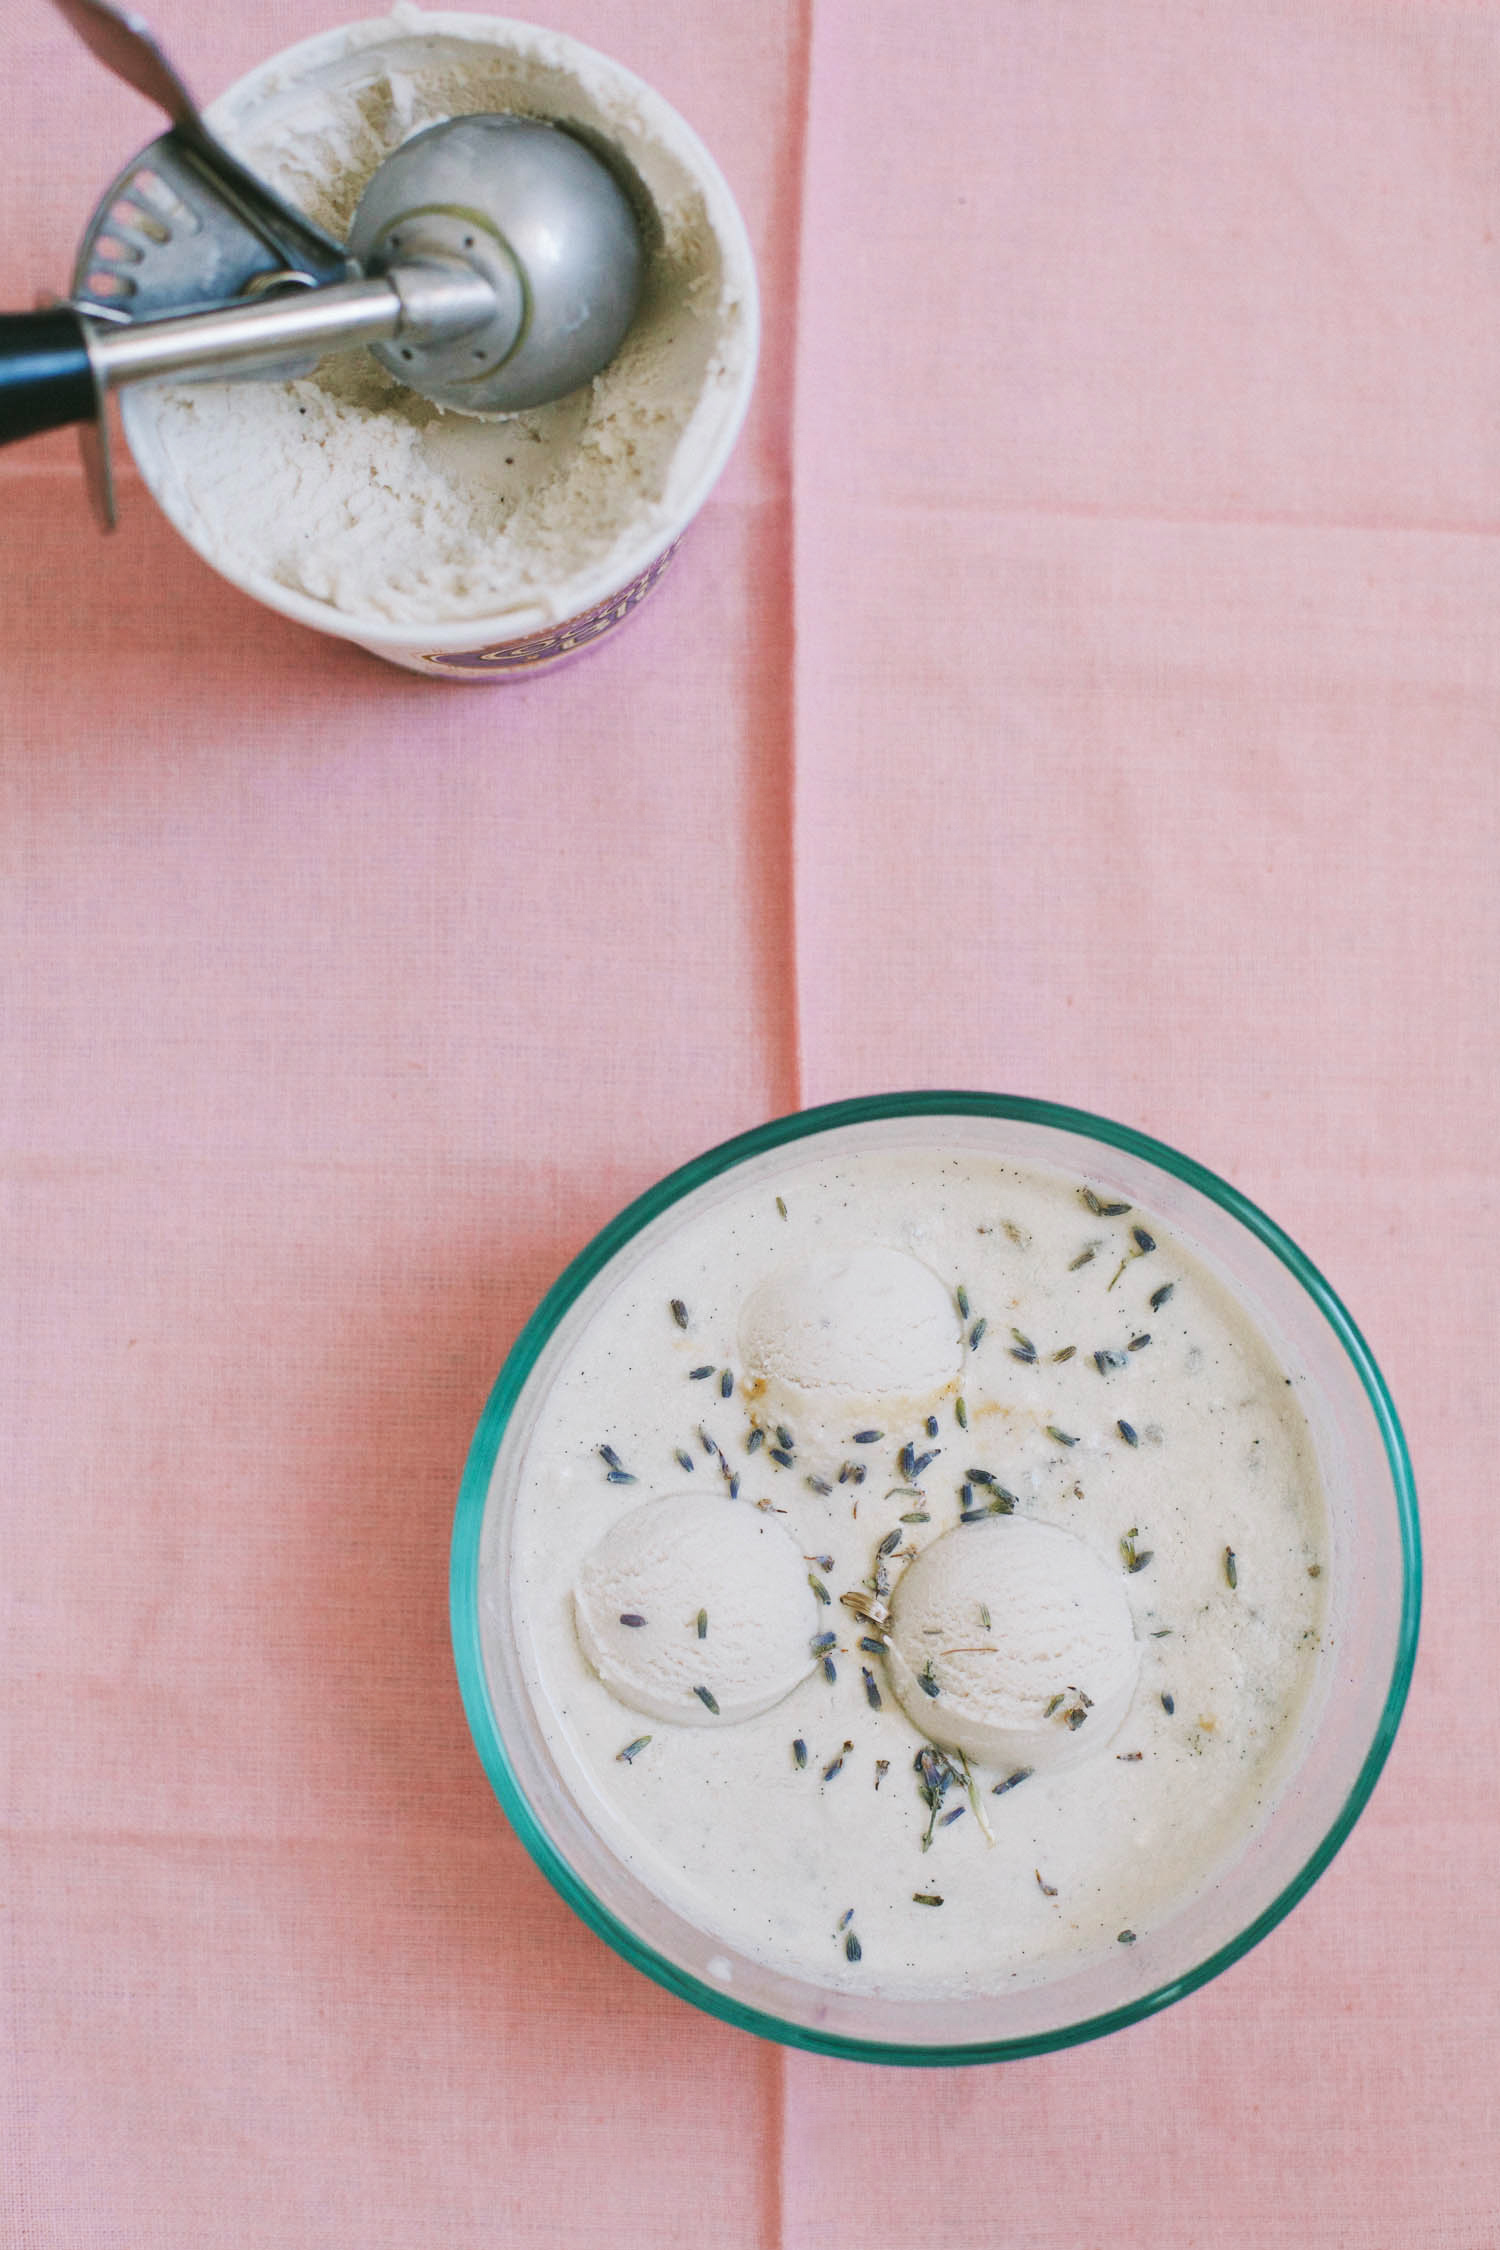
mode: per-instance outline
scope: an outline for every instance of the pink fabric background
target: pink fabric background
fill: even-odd
[[[0,455],[4,1305],[3,1730],[0,1734],[0,2244],[18,2250],[542,2250],[806,2250],[847,2237],[966,2250],[1491,2250],[1500,2240],[1495,1614],[1497,753],[1500,713],[1500,5],[897,0],[574,0],[554,19],[654,81],[709,141],[742,201],[762,266],[768,338],[756,408],[733,464],[658,595],[614,642],[534,685],[471,691],[418,682],[257,610],[201,567],[127,476],[120,535],[94,534],[66,438]],[[572,1919],[509,1834],[469,1745],[447,1652],[445,1550],[466,1440],[511,1336],[554,1271],[623,1199],[707,1143],[804,1101],[919,1082],[987,1086],[1072,1100],[1137,1122],[1229,1174],[1305,1243],[1364,1325],[1405,1415],[1425,1504],[1427,1633],[1407,1722],[1371,1810],[1310,1899],[1234,1972],[1149,2025],[1056,2058],[965,2072],[895,2073],[782,2053],[690,2011],[633,1973]],[[35,0],[0,0],[7,67],[0,303],[65,286],[75,237],[111,170],[157,127]],[[207,14],[162,0],[152,19],[204,94],[338,15],[321,0],[261,0]]]

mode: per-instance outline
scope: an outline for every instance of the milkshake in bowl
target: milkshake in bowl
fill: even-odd
[[[753,389],[760,320],[752,252],[730,189],[697,135],[658,94],[619,64],[562,34],[504,17],[418,9],[403,2],[389,16],[324,33],[269,61],[232,87],[205,114],[221,141],[291,204],[343,243],[369,180],[393,153],[445,119],[497,113],[558,124],[604,162],[631,201],[645,256],[641,303],[620,351],[592,382],[549,404],[504,416],[456,413],[404,386],[367,350],[338,352],[284,379],[140,386],[122,396],[124,430],[147,485],[177,529],[213,567],[263,604],[412,670],[467,682],[527,676],[593,645],[627,618],[658,582],[731,452]]]
[[[1275,1225],[1201,1167],[1125,1127],[1051,1105],[976,1094],[923,1093],[844,1103],[781,1120],[688,1164],[621,1214],[562,1276],[516,1343],[476,1433],[456,1520],[451,1585],[456,1656],[468,1717],[489,1778],[529,1851],[589,1924],[658,1981],[722,2017],[791,2043],[873,2060],[948,2063],[1035,2053],[1130,2023],[1218,1973],[1271,1928],[1326,1866],[1372,1789],[1399,1718],[1414,1655],[1419,1576],[1415,1499],[1398,1423],[1378,1370],[1339,1301]]]

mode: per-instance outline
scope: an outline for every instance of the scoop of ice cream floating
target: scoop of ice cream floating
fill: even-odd
[[[777,1521],[744,1502],[685,1495],[652,1500],[630,1511],[610,1529],[580,1567],[573,1593],[578,1639],[586,1659],[612,1694],[635,1710],[678,1723],[724,1723],[752,1718],[782,1700],[812,1669],[819,1613],[803,1557]]]
[[[1125,1717],[1136,1683],[1140,1655],[1121,1575],[1071,1532],[1024,1518],[995,1516],[976,1526],[960,1526],[934,1541],[911,1564],[891,1594],[888,1663],[893,1688],[909,1717],[931,1740],[988,1766],[1048,1771],[1075,1764],[1106,1744]]]
[[[847,1446],[860,1426],[873,1420],[894,1423],[919,1411],[956,1382],[963,1359],[963,1337],[953,1293],[931,1269],[909,1253],[886,1246],[869,1246],[778,1268],[751,1294],[741,1315],[740,1342],[743,1365],[772,1412],[790,1422],[801,1447],[804,1441]]]

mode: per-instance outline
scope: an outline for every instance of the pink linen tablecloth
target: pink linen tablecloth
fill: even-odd
[[[806,2249],[845,2237],[960,2250],[1494,2250],[1500,2239],[1496,1402],[1497,850],[1500,831],[1500,4],[1286,3],[789,0],[573,0],[551,21],[626,61],[694,121],[740,196],[762,266],[768,337],[756,408],[730,470],[652,603],[612,642],[536,683],[471,691],[417,681],[256,609],[198,564],[127,476],[121,533],[96,537],[64,438],[0,454],[0,691],[5,1479],[0,1528],[0,2250]],[[570,1916],[508,1831],[470,1747],[447,1652],[446,1543],[466,1441],[509,1340],[559,1264],[630,1194],[707,1143],[803,1102],[917,1083],[1051,1095],[1129,1119],[1224,1171],[1300,1238],[1363,1324],[1404,1412],[1425,1504],[1427,1633],[1404,1731],[1363,1823],[1292,1919],[1218,1982],[1144,2026],[1050,2059],[961,2071],[895,2072],[783,2053],[687,2009],[627,1968]],[[0,0],[7,63],[0,304],[62,286],[96,192],[156,124],[37,0]],[[154,22],[203,93],[336,18],[316,0],[262,0],[207,16],[162,0]]]

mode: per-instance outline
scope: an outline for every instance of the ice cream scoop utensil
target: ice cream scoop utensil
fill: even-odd
[[[144,24],[99,0],[56,0],[93,52],[173,117],[172,130],[148,146],[116,180],[95,213],[76,262],[72,302],[33,314],[0,316],[0,443],[73,421],[99,424],[85,448],[97,512],[112,522],[102,406],[109,390],[152,379],[283,377],[309,371],[324,351],[367,344],[401,381],[448,408],[482,414],[518,411],[565,395],[596,375],[618,350],[636,310],[645,255],[630,198],[607,163],[565,127],[509,115],[455,117],[430,126],[396,149],[367,184],[346,249],[284,202],[220,146]]]

